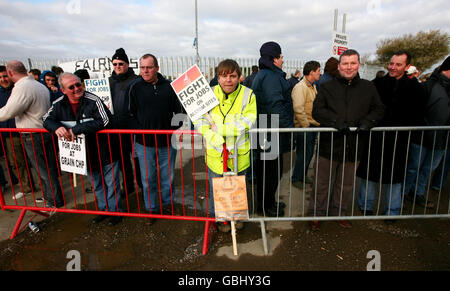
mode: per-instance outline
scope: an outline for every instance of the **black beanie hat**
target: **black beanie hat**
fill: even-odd
[[[273,58],[279,57],[279,56],[281,53],[281,48],[279,44],[275,42],[267,42],[263,44],[260,49],[260,55],[263,56],[269,56]]]
[[[261,58],[259,60],[259,65],[260,69],[267,67],[273,69],[274,69],[273,60],[274,58],[278,58],[281,54],[281,48],[279,44],[275,42],[266,42],[261,46],[260,51]]]
[[[440,67],[439,72],[450,70],[450,56],[446,58]]]
[[[118,48],[112,58],[112,60],[121,60],[129,64],[129,60],[127,55],[126,54],[124,49],[123,48]]]
[[[80,78],[80,79],[83,83],[85,81],[83,80],[90,79],[90,77],[89,72],[85,69],[80,69],[76,71],[75,70],[74,75],[75,75]]]

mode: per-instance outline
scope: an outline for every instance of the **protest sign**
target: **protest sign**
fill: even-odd
[[[73,142],[67,141],[63,139],[58,140],[60,159],[61,170],[67,172],[83,175],[87,175],[86,149],[86,141],[84,133],[76,136]]]
[[[248,220],[248,208],[245,175],[239,176],[228,176],[217,178],[213,178],[214,206],[215,210],[216,220],[223,221]]]
[[[109,110],[110,110],[111,114],[114,114],[110,89],[109,80],[107,79],[87,79],[83,82],[85,82],[86,90],[87,91],[96,95],[100,98]]]
[[[208,112],[219,104],[218,100],[211,88],[207,80],[200,71],[197,65],[195,65],[190,68],[178,78],[171,83],[172,86],[185,110],[192,121],[196,121],[198,119],[204,114]]]
[[[349,48],[349,39],[347,34],[343,33],[339,33],[335,31],[333,32],[332,41],[332,53],[334,57],[339,58],[340,55]]]

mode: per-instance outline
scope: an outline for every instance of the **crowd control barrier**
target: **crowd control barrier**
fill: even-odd
[[[376,127],[367,132],[358,132],[356,128],[351,128],[347,135],[343,135],[333,128],[302,128],[250,129],[249,136],[252,149],[251,164],[247,174],[247,186],[250,215],[249,222],[260,222],[265,254],[269,253],[265,232],[265,221],[298,221],[365,220],[382,219],[389,221],[400,219],[433,218],[450,218],[450,205],[449,192],[446,183],[450,162],[449,125],[440,127]],[[292,180],[298,149],[304,154],[307,150],[307,140],[306,136],[311,133],[316,133],[313,156],[308,167],[304,158],[302,165],[310,179],[309,184],[305,180],[296,183]],[[331,153],[331,162],[325,170],[328,187],[325,202],[325,213],[320,213],[318,205],[318,165],[324,152]],[[265,171],[266,164],[278,153],[270,157],[271,149],[261,150],[261,146],[271,144],[273,150],[281,140],[290,142],[290,150],[281,155],[283,162],[278,161],[279,173]],[[277,202],[277,213],[271,216],[256,210],[259,200],[266,200],[264,195],[274,195]],[[278,174],[280,183],[273,194],[266,193],[264,187],[257,188],[257,180],[269,178]],[[343,181],[346,169],[351,180],[351,189],[347,203],[343,203]],[[341,140],[344,149],[350,146],[355,148],[350,158],[348,149],[339,154],[334,151],[333,141],[337,139]],[[340,204],[336,215],[330,212],[335,194]],[[255,164],[258,159],[262,160],[262,174],[257,177]],[[358,160],[354,167],[345,168],[342,161]],[[238,164],[237,145],[233,157],[236,169]],[[364,157],[368,164],[362,169],[358,169]],[[372,175],[375,168],[380,172],[373,175],[381,177],[374,180]],[[241,135],[236,142],[238,146],[245,137]],[[325,139],[331,142],[331,148],[326,148]],[[431,204],[420,204],[424,200],[431,200]],[[299,134],[303,137],[297,145]],[[284,211],[279,202],[283,202],[285,206]],[[395,202],[399,209],[392,209]],[[335,169],[334,164],[343,165]],[[370,202],[373,206],[368,212]],[[335,185],[342,185],[338,190]],[[376,153],[375,157],[369,158]],[[339,170],[341,174],[337,177]]]
[[[102,211],[99,200],[91,186],[94,182],[92,164],[89,159],[92,152],[87,151],[87,176],[77,175],[61,171],[61,166],[59,162],[58,141],[57,137],[43,129],[12,129],[0,128],[1,148],[5,154],[1,159],[4,174],[9,186],[5,191],[0,190],[0,203],[2,210],[20,210],[20,214],[10,237],[12,240],[21,230],[21,226],[27,211],[47,217],[56,212],[79,214],[98,215],[196,221],[205,222],[203,248],[203,254],[207,253],[211,227],[215,227],[215,218],[209,216],[208,209],[208,181],[202,137],[198,132],[189,130],[102,130],[95,134],[95,146],[98,156],[108,156],[107,162],[98,158],[103,167],[108,164],[113,168],[115,161],[119,160],[121,186],[116,183],[117,174],[112,171],[114,184],[113,203],[106,202],[106,211]],[[155,168],[149,168],[146,162],[153,157],[146,151],[141,159],[146,165],[140,165],[136,148],[139,137],[142,142],[141,146],[151,146],[156,149],[154,157]],[[168,180],[170,175],[175,177],[169,188],[170,203],[163,203],[163,181]],[[105,189],[104,168],[100,170],[103,190]],[[143,187],[142,183],[156,183],[156,189],[149,187]],[[113,157],[114,147],[119,148],[119,156]],[[156,205],[152,205],[151,195],[156,195]],[[106,145],[100,143],[101,135],[107,141]],[[174,161],[169,160],[175,155],[169,145],[173,146],[176,157]],[[122,211],[118,211],[118,200],[121,200]],[[146,198],[150,205],[147,210],[145,204]],[[164,155],[169,161],[164,166]],[[123,178],[122,171],[127,176],[132,178]],[[58,192],[61,194],[58,205]],[[106,196],[102,201],[108,201]],[[142,193],[145,188],[147,193]],[[168,171],[169,175],[163,174]]]

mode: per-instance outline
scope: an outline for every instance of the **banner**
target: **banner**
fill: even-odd
[[[192,122],[198,119],[204,114],[208,112],[219,104],[218,100],[211,88],[207,80],[200,71],[197,65],[195,65],[190,68],[178,78],[171,83],[171,85]]]
[[[73,142],[58,139],[59,150],[61,170],[67,172],[83,175],[87,175],[86,149],[86,142],[84,133],[76,136]]]
[[[111,58],[107,57],[97,58],[82,59],[74,61],[66,62],[61,62],[57,64],[66,72],[74,73],[76,71],[80,69],[86,69],[89,73],[91,78],[106,78],[110,76],[113,71],[113,67]],[[137,75],[138,72],[139,64],[139,58],[129,58],[129,67],[133,69]]]
[[[100,98],[109,110],[110,110],[111,114],[114,114],[110,89],[109,79],[87,79],[83,82],[85,82],[86,91],[87,91],[96,95]]]
[[[248,220],[249,217],[248,212],[248,207],[245,175],[240,176],[228,176],[217,178],[213,178],[214,204],[216,220],[225,221]]]

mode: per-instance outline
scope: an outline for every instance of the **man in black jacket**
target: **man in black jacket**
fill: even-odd
[[[379,188],[376,183],[387,184],[386,195],[385,215],[399,215],[402,207],[402,188],[407,160],[409,142],[418,139],[420,144],[420,132],[412,132],[411,138],[408,131],[389,131],[387,132],[372,132],[371,143],[365,146],[357,172],[358,176],[362,178],[360,191],[358,197],[358,202],[361,212],[366,215],[373,215],[374,205],[375,194]],[[409,65],[411,57],[407,51],[399,51],[394,53],[390,60],[388,68],[388,74],[381,78],[377,78],[373,82],[386,109],[383,119],[379,122],[378,126],[385,127],[418,126],[424,126],[424,110],[426,97],[417,79],[409,79],[405,73]],[[393,222],[392,219],[385,222]]]
[[[252,86],[253,81],[259,70],[258,66],[254,65],[253,67],[252,65],[252,73],[248,76],[245,79],[243,85],[249,88],[253,87]]]
[[[424,134],[423,144],[420,140],[411,142],[410,153],[405,184],[404,195],[408,195],[406,198],[424,207],[430,208],[434,208],[434,203],[425,197],[426,188],[431,173],[437,168],[445,153],[445,147],[449,148],[448,139],[448,131],[426,131]],[[446,126],[450,125],[450,57],[447,57],[438,70],[435,70],[430,78],[425,84],[425,88],[428,95],[424,119],[427,126]]]
[[[109,126],[111,121],[111,113],[97,96],[89,92],[85,92],[80,80],[78,77],[70,73],[62,73],[59,79],[61,90],[65,95],[57,99],[44,117],[44,127],[48,130],[55,133],[59,139],[63,138],[69,141],[73,141],[76,135],[82,134],[86,134],[86,144],[88,168],[88,176],[93,182],[95,195],[97,199],[98,209],[104,211],[122,211],[120,187],[118,152],[115,146],[118,142],[113,140],[114,136],[109,137],[104,134],[98,134],[98,149],[97,142],[96,132]],[[109,225],[115,225],[121,221],[121,216],[110,216]],[[107,217],[106,215],[100,215],[93,220],[93,223],[99,223]]]
[[[174,130],[179,127],[172,126],[172,119],[175,114],[183,112],[177,97],[168,80],[158,73],[159,69],[158,62],[155,56],[150,54],[146,54],[140,58],[140,78],[131,83],[127,90],[127,94],[130,104],[131,128],[140,129],[163,130]],[[135,142],[135,150],[139,160],[143,190],[144,199],[146,210],[152,213],[162,213],[163,206],[166,213],[170,211],[169,207],[173,204],[174,192],[173,184],[175,168],[176,152],[175,148],[171,144],[171,134],[150,134],[137,134]]]
[[[252,83],[252,88],[256,96],[257,103],[258,123],[258,128],[262,129],[267,128],[294,128],[293,108],[291,96],[292,89],[289,83],[286,79],[286,73],[282,71],[284,62],[281,47],[278,43],[270,41],[263,44],[260,49],[259,71]],[[256,169],[257,198],[258,202],[257,211],[265,216],[284,216],[284,210],[285,204],[280,199],[280,191],[276,192],[282,177],[283,169],[283,153],[290,151],[290,134],[282,134],[276,133],[260,133],[258,140],[258,148],[256,151],[255,171]]]
[[[360,78],[358,72],[360,64],[359,55],[355,50],[347,50],[341,55],[338,67],[340,75],[322,85],[314,102],[312,117],[319,122],[321,127],[333,127],[338,129],[338,133],[328,133],[320,134],[318,138],[320,142],[318,146],[317,182],[313,196],[310,200],[308,214],[312,216],[344,216],[354,182],[354,171],[360,157],[360,150],[362,138],[357,141],[357,135],[350,131],[349,127],[356,127],[361,131],[366,131],[377,124],[384,114],[384,108],[374,85],[369,81]],[[351,227],[350,223],[344,219],[338,222],[344,228]],[[318,229],[319,221],[314,221],[311,226],[313,230]],[[333,175],[336,175],[333,190],[329,189]],[[330,204],[330,213],[328,213],[328,200]],[[327,199],[329,192],[331,196]]]
[[[129,60],[123,48],[118,48],[112,58],[113,70],[114,70],[109,80],[112,103],[113,110],[112,127],[118,129],[127,128],[128,118],[129,101],[126,95],[126,89],[129,84],[138,78],[133,69],[129,67]],[[119,159],[123,180],[123,187],[126,195],[135,191],[134,167],[133,167],[131,162],[132,140],[130,134],[121,134],[122,157]],[[140,176],[137,158],[135,158],[136,172],[137,177]],[[142,188],[139,177],[138,180],[138,185]]]

